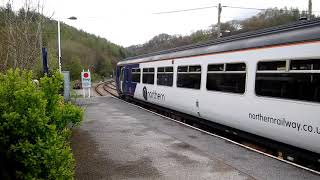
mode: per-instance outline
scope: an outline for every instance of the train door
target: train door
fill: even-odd
[[[123,89],[124,77],[124,68],[122,67],[120,67],[120,78],[119,83],[120,81],[119,85],[119,89],[121,93],[123,93]]]

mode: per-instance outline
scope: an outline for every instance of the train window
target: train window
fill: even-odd
[[[189,72],[201,72],[201,66],[189,66]]]
[[[158,70],[158,72],[165,72],[165,68],[163,67],[159,67]]]
[[[143,68],[143,76],[142,80],[143,78],[143,83],[148,84],[154,84],[154,68]]]
[[[157,83],[158,85],[171,86],[173,85],[173,67],[160,67],[158,68],[157,77]]]
[[[270,62],[259,62],[258,65],[258,71],[285,71],[286,69],[286,61],[272,61]]]
[[[226,63],[228,64],[223,65],[225,64],[208,65],[207,82],[207,90],[226,92],[243,94],[245,92],[246,76],[246,64],[244,63]],[[225,69],[224,71],[224,67],[226,67]]]
[[[320,60],[315,60],[315,59],[313,60],[292,60],[290,63],[290,70],[320,70]]]
[[[122,66],[120,69],[120,81],[123,81],[124,79],[124,68]]]
[[[201,66],[197,65],[198,66],[180,66],[178,67],[177,80],[177,87],[189,88],[194,89],[200,89],[201,81]]]
[[[173,67],[165,67],[165,71],[168,72],[173,72]]]
[[[178,68],[178,72],[188,72],[188,66],[179,66]]]
[[[234,63],[230,64],[226,64],[226,71],[246,71],[246,64],[244,63]]]
[[[140,71],[142,71],[138,68],[133,68],[132,71],[132,82],[140,83],[140,79],[141,73]]]
[[[124,73],[125,77],[124,78],[126,79],[124,79],[127,83],[129,80],[129,69],[128,68],[124,69],[125,71]]]
[[[289,99],[317,102],[320,102],[320,67],[319,69],[320,60],[293,60],[286,64],[288,70],[280,73],[270,72],[257,71],[256,75],[256,79],[255,90],[257,95],[264,96]],[[290,63],[290,69],[288,67]]]
[[[208,65],[208,71],[224,71],[224,64],[215,64],[213,65]]]

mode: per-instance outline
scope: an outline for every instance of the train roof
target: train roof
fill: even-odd
[[[291,24],[278,26],[255,31],[243,33],[236,35],[229,36],[201,43],[179,47],[167,50],[160,51],[128,58],[123,61],[119,61],[118,65],[124,64],[128,64],[146,62],[170,59],[194,56],[197,55],[201,55],[217,53],[247,49],[254,48],[258,48],[277,45],[320,40],[320,20],[318,17],[317,19],[306,21],[306,20]]]

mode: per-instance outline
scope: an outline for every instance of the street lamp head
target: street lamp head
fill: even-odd
[[[72,16],[67,19],[71,20],[77,20],[77,17],[73,16]]]

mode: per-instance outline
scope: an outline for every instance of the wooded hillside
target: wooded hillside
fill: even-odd
[[[11,68],[32,69],[39,77],[42,71],[41,46],[48,48],[49,67],[51,70],[58,69],[57,21],[48,18],[41,15],[37,9],[27,6],[17,12],[13,11],[10,4],[5,7],[0,7],[0,71],[3,72],[7,69]],[[61,36],[62,58],[62,70],[67,70],[71,72],[71,76],[73,80],[79,79],[82,69],[88,69],[92,70],[94,77],[109,77],[117,62],[127,56],[127,51],[122,47],[112,43],[105,39],[92,34],[87,33],[62,23],[61,24]]]
[[[234,20],[223,23],[221,23],[221,27],[222,37],[260,29],[291,23],[297,21],[302,17],[307,17],[307,13],[303,11],[299,11],[298,9],[286,9],[288,8],[280,9],[275,8],[262,11],[255,16],[244,20]],[[192,44],[217,39],[217,24],[212,24],[208,29],[200,30],[194,32],[187,36],[177,35],[160,34],[154,37],[146,43],[139,45],[134,45],[126,48],[128,51],[135,55],[139,55],[153,52],[167,49],[174,48],[180,46]]]

